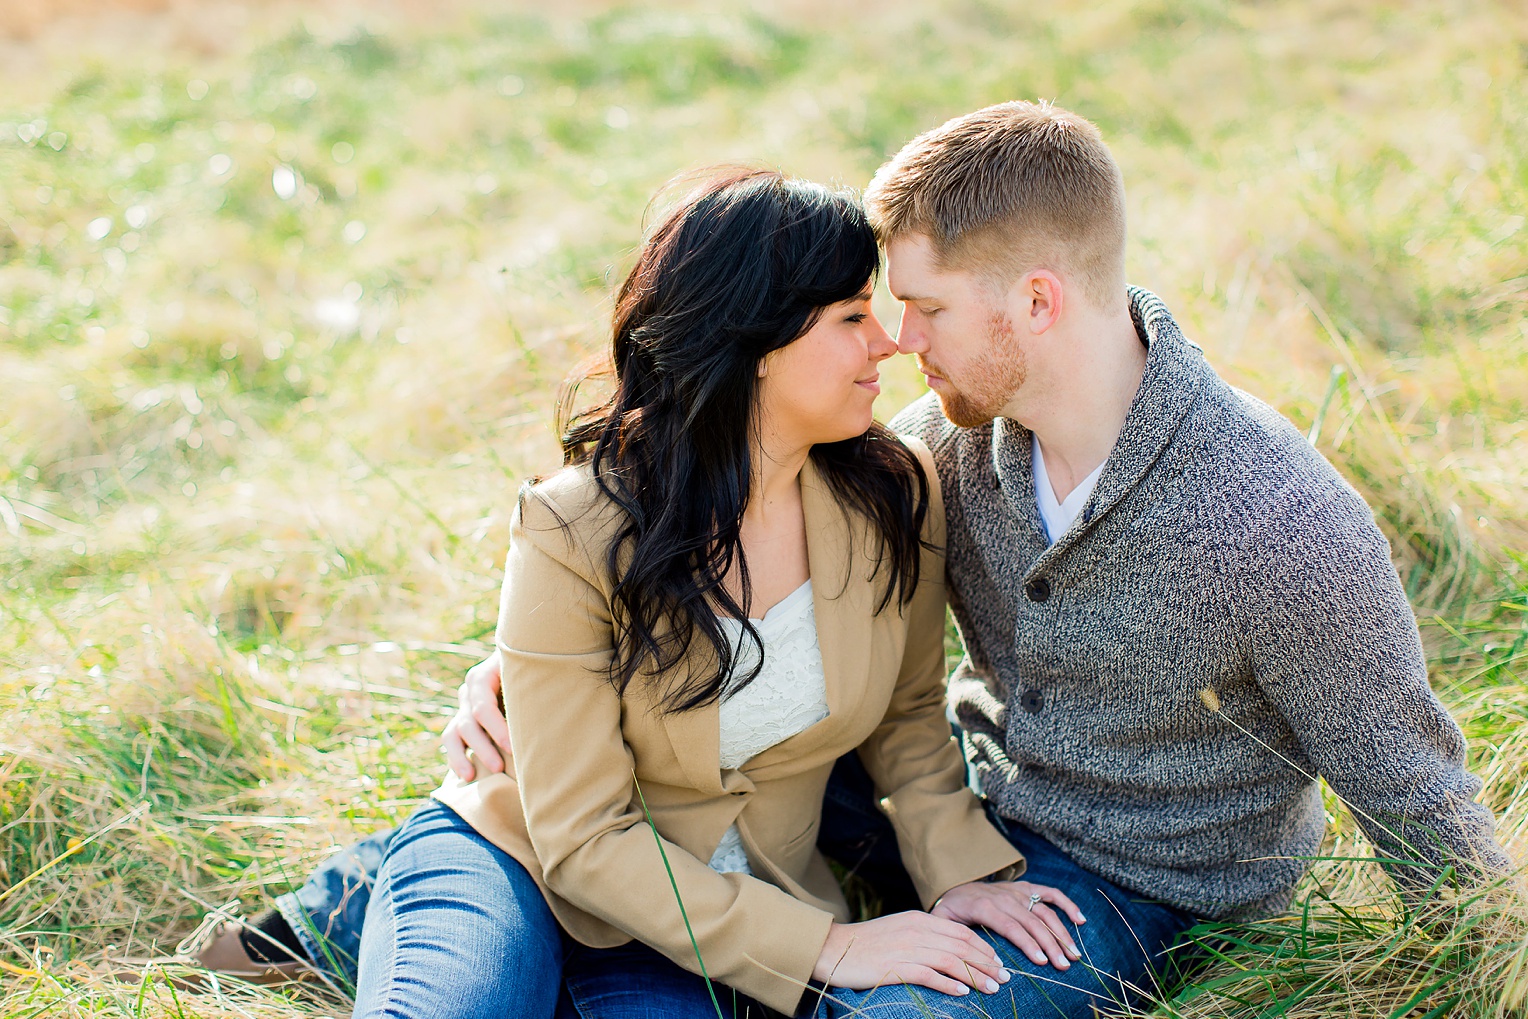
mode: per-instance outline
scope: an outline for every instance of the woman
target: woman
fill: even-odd
[[[942,510],[927,450],[908,448],[871,419],[880,363],[896,349],[869,309],[879,252],[861,209],[848,197],[770,172],[737,170],[707,179],[657,226],[618,295],[613,337],[614,397],[564,431],[565,470],[521,492],[511,530],[496,643],[514,756],[505,772],[448,779],[391,840],[364,919],[354,1015],[593,1016],[742,1014],[749,998],[786,1013],[813,1013],[823,988],[865,989],[900,981],[948,995],[996,991],[1008,975],[993,948],[960,919],[913,910],[855,924],[815,841],[833,762],[856,747],[895,825],[903,860],[924,906],[968,882],[1015,877],[1024,862],[970,793],[943,711]],[[1081,915],[1058,891],[1013,881],[1006,893]]]

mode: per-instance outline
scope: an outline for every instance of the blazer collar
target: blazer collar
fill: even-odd
[[[755,756],[745,768],[754,773],[786,760],[805,759],[831,732],[836,721],[844,718],[855,691],[863,691],[870,666],[869,650],[876,588],[869,575],[873,566],[858,549],[863,543],[863,523],[844,509],[812,460],[808,459],[800,478],[815,621],[823,663],[829,718]],[[697,790],[719,793],[752,784],[735,772],[724,778],[720,770],[719,705],[714,702],[694,710],[664,715],[664,724],[681,768]]]

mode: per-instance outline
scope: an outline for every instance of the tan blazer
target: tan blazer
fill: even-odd
[[[605,677],[613,648],[611,582],[605,559],[621,511],[596,487],[588,468],[565,470],[530,491],[512,521],[497,636],[513,752],[511,769],[464,784],[452,776],[433,794],[528,869],[566,932],[585,945],[608,948],[637,938],[692,972],[700,971],[675,894],[675,885],[710,977],[787,1013],[795,1008],[833,921],[850,919],[840,888],[815,845],[826,783],[834,760],[857,747],[895,825],[904,862],[926,906],[954,885],[1003,872],[1019,874],[1024,860],[989,822],[965,782],[964,763],[946,721],[943,646],[945,607],[942,554],[925,552],[913,603],[874,613],[885,575],[873,581],[867,525],[841,507],[810,463],[801,480],[818,638],[824,665],[829,716],[733,770],[720,769],[718,706],[662,714],[653,684],[640,675],[620,697]],[[731,824],[739,827],[754,876],[716,873],[707,862]],[[926,537],[943,545],[943,508],[935,487]],[[662,842],[672,882],[638,797],[638,783]],[[926,447],[913,443],[933,486],[938,480]]]

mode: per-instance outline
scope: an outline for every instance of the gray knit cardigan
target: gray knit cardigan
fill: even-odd
[[[1488,809],[1474,802],[1481,783],[1463,768],[1465,744],[1460,730],[1430,689],[1416,623],[1371,510],[1327,461],[1276,411],[1222,381],[1151,292],[1130,289],[1132,316],[1149,353],[1142,383],[1094,491],[1075,524],[1048,548],[1033,492],[1030,432],[1006,418],[969,430],[948,423],[932,393],[900,413],[891,427],[922,439],[934,453],[947,511],[949,594],[967,654],[950,683],[950,694],[982,792],[1001,814],[1040,833],[1084,866],[1126,888],[1210,919],[1262,915],[1283,909],[1325,830],[1317,773],[1348,803],[1382,854],[1412,861],[1464,860],[1495,869],[1506,865]],[[1432,870],[1395,866],[1391,873],[1406,885],[1432,883]]]

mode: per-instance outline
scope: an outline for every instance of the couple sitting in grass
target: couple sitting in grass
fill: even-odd
[[[454,772],[407,823],[344,852],[250,929],[226,928],[202,956],[210,967],[247,972],[311,965],[354,981],[357,1016],[443,1017],[824,1016],[1090,1016],[1162,987],[1186,932],[1201,920],[1252,918],[1280,911],[1323,836],[1322,775],[1411,892],[1507,867],[1458,728],[1430,690],[1417,629],[1382,535],[1363,500],[1283,417],[1222,381],[1154,295],[1124,283],[1125,207],[1120,173],[1092,124],[1052,106],[1011,102],[972,113],[916,138],[875,176],[865,201],[767,171],[708,177],[655,227],[618,295],[613,334],[614,396],[566,427],[564,469],[518,494],[493,658],[471,671],[446,741]],[[883,428],[872,421],[879,363],[898,352],[915,355],[932,391]],[[903,317],[894,341],[870,310],[880,244]],[[886,909],[855,922],[828,859],[868,881]],[[948,600],[967,654],[947,681],[942,642]]]

